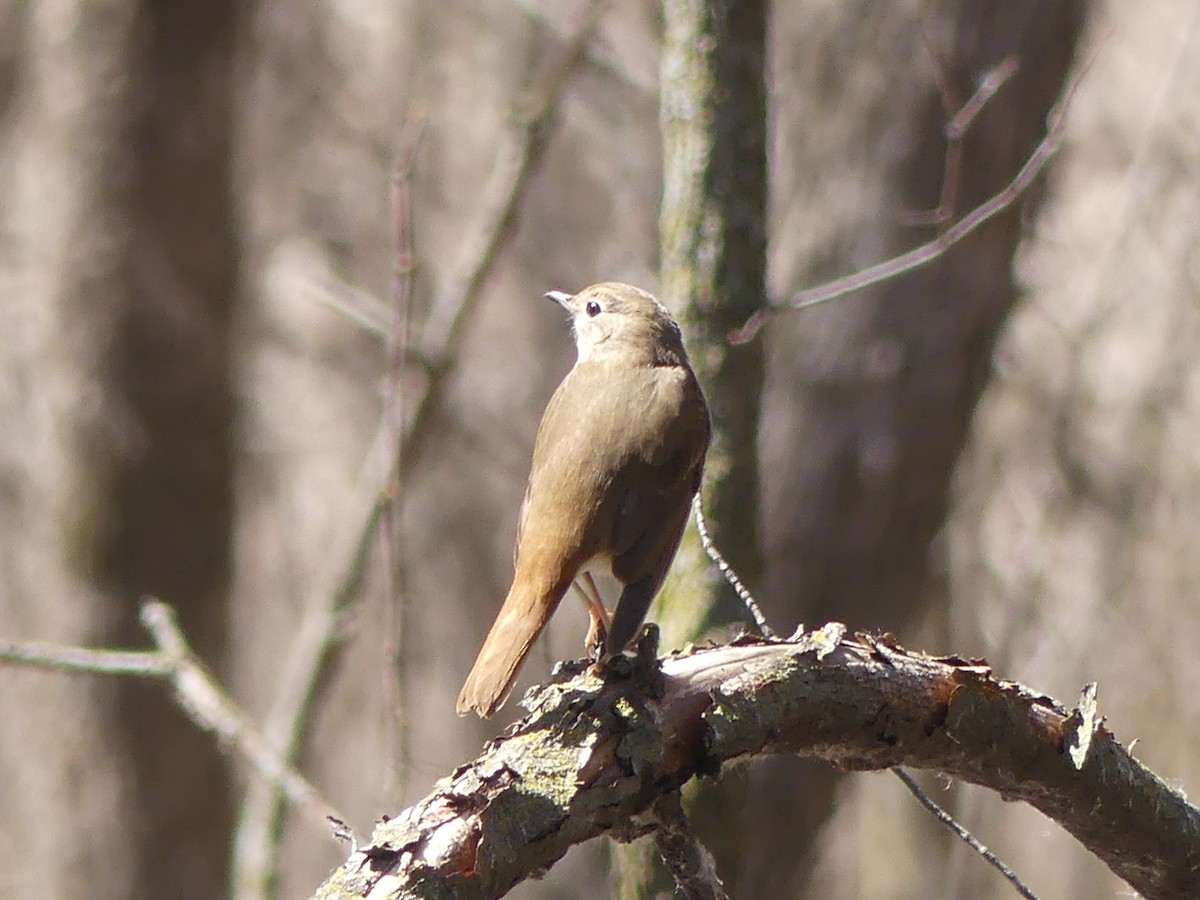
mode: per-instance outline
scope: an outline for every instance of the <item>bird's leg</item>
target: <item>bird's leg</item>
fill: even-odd
[[[604,655],[611,623],[611,616],[605,606],[591,572],[585,572],[574,580],[573,585],[585,604],[589,615],[590,623],[585,642],[585,648],[589,657],[594,660],[599,660]]]

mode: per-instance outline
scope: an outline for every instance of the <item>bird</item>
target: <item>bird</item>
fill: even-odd
[[[621,653],[637,634],[677,552],[693,499],[699,491],[711,432],[709,408],[686,352],[679,323],[651,294],[628,284],[604,281],[572,294],[553,290],[544,295],[560,304],[570,315],[577,352],[576,362],[551,396],[537,432],[528,483],[518,521],[513,582],[457,699],[456,712],[489,717],[505,703],[522,663],[572,584],[586,603],[591,620],[586,643],[593,659],[602,663]],[[622,586],[618,603],[610,616],[594,581],[597,574],[609,574]]]

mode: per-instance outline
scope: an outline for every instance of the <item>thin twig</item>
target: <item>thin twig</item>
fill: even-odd
[[[418,340],[410,350],[411,357],[426,371],[427,379],[424,394],[418,401],[405,431],[401,453],[400,479],[410,473],[429,434],[431,414],[439,402],[445,378],[454,365],[459,335],[478,299],[483,282],[506,235],[529,174],[541,150],[569,75],[582,59],[608,0],[591,0],[580,10],[565,46],[549,62],[542,73],[532,75],[514,106],[509,130],[501,136],[476,217],[463,238],[457,262],[435,299]]]
[[[727,900],[728,895],[718,875],[715,862],[711,854],[695,835],[682,807],[679,791],[675,790],[660,797],[654,804],[653,813],[659,824],[654,833],[654,843],[666,868],[670,871],[680,895],[689,900]]]
[[[412,468],[429,430],[430,415],[440,399],[442,387],[455,362],[458,340],[503,240],[567,78],[581,58],[597,23],[605,0],[590,0],[567,45],[540,78],[534,75],[512,115],[513,127],[500,140],[476,219],[463,239],[459,259],[434,302],[419,339],[409,346],[407,356],[426,373],[425,387],[408,418],[395,423],[385,414],[362,466],[348,516],[347,541],[343,549],[330,554],[331,565],[315,579],[315,589],[300,618],[295,637],[281,667],[277,690],[263,730],[269,743],[285,760],[295,756],[326,656],[334,642],[339,615],[357,594],[368,560],[398,484]],[[278,810],[276,797],[251,786],[234,837],[233,890],[236,897],[263,897],[274,866],[274,842],[271,837]]]
[[[1061,124],[1060,118],[1033,152],[1019,172],[1009,184],[936,238],[907,252],[849,275],[797,293],[784,304],[774,305],[758,312],[730,336],[732,343],[743,343],[754,338],[769,316],[788,309],[807,309],[899,276],[936,260],[955,244],[1011,206],[1032,184],[1058,150]]]
[[[194,725],[216,736],[222,747],[230,747],[264,783],[270,785],[324,829],[327,816],[338,814],[321,796],[314,786],[269,749],[262,735],[195,655],[180,628],[173,609],[160,601],[146,600],[139,616],[158,649],[154,651],[113,651],[38,642],[6,642],[0,646],[0,661],[83,674],[157,678],[170,682],[177,703]]]
[[[76,673],[160,678],[170,676],[173,666],[160,652],[101,650],[39,642],[0,642],[0,663],[11,663],[41,667]]]
[[[760,632],[764,637],[774,639],[776,635],[767,622],[755,599],[742,582],[736,572],[724,558],[712,540],[705,521],[700,493],[698,491],[693,500],[693,511],[701,543],[706,553],[741,600],[749,612]]]
[[[975,92],[966,102],[962,102],[953,82],[950,64],[932,32],[931,23],[935,20],[931,2],[922,2],[918,19],[921,37],[933,65],[934,82],[937,88],[946,122],[944,129],[946,147],[944,155],[942,185],[937,208],[922,212],[911,212],[901,217],[900,222],[907,225],[942,225],[956,215],[963,151],[963,138],[983,108],[1000,89],[1016,72],[1019,65],[1016,57],[1008,56],[987,72],[977,85]]]
[[[995,95],[1019,70],[1019,60],[1014,56],[1007,56],[987,72],[980,81],[974,94],[952,117],[946,127],[947,138],[951,140],[961,139],[966,133],[984,107]]]
[[[315,694],[319,673],[331,645],[338,618],[360,582],[381,519],[387,507],[386,488],[395,443],[390,441],[382,423],[366,458],[349,501],[351,520],[364,523],[359,531],[349,536],[349,546],[335,547],[330,555],[339,566],[316,576],[313,590],[295,624],[295,634],[280,667],[273,702],[265,717],[263,732],[268,745],[285,761],[295,758],[311,701]],[[231,896],[240,900],[268,897],[276,863],[278,823],[281,812],[277,791],[254,782],[248,788],[234,828],[230,869]]]
[[[1062,99],[1049,111],[1045,135],[1010,182],[1002,189],[948,228],[936,238],[909,251],[851,274],[799,292],[783,303],[771,305],[755,313],[742,327],[729,334],[729,340],[735,344],[747,342],[755,337],[770,317],[785,310],[807,309],[899,276],[936,260],[954,245],[1010,207],[1025,193],[1059,150],[1066,112],[1082,79],[1096,57],[1094,53],[1080,69],[1065,89]]]
[[[897,218],[902,225],[942,225],[952,217],[957,207],[957,193],[960,177],[962,150],[961,140],[950,137],[948,131],[943,129],[947,141],[943,159],[943,169],[941,189],[937,206],[932,210],[921,212],[906,212]],[[946,56],[932,32],[933,13],[931,9],[932,3],[922,1],[917,19],[920,33],[926,52],[932,61],[934,80],[940,99],[944,116],[948,122],[962,105],[951,75],[950,66]]]
[[[1037,896],[1022,882],[1018,875],[988,848],[935,802],[903,769],[896,767],[891,770],[922,805],[953,833],[1005,877],[1019,894],[1029,900],[1038,900]]]
[[[971,126],[985,106],[995,95],[1018,71],[1019,63],[1016,57],[1008,56],[987,72],[979,82],[975,91],[965,103],[958,106],[956,96],[949,85],[949,73],[943,70],[946,64],[941,56],[931,44],[932,38],[927,35],[926,39],[938,73],[936,80],[938,84],[946,120],[944,131],[946,146],[944,155],[942,185],[938,205],[932,210],[907,212],[899,218],[903,225],[942,225],[953,217],[957,211],[958,193],[960,186],[964,139]]]
[[[932,30],[932,22],[942,21],[934,7],[932,0],[924,0],[920,4],[917,19],[920,36],[926,52],[932,61],[934,82],[939,94],[943,110],[949,115],[960,106],[960,99],[950,75],[950,65]]]
[[[394,469],[389,489],[386,493],[388,504],[380,522],[379,544],[382,560],[383,617],[380,630],[386,663],[381,670],[381,694],[385,723],[382,733],[387,744],[383,797],[392,802],[398,799],[406,768],[404,748],[404,689],[401,646],[405,615],[405,595],[399,558],[403,543],[402,500]],[[387,367],[383,393],[383,416],[386,434],[399,434],[407,417],[405,405],[407,395],[402,383],[404,361],[411,343],[411,294],[414,263],[412,194],[411,184],[417,153],[424,127],[424,115],[409,116],[400,138],[393,178],[395,221],[395,263],[393,301],[388,332]]]

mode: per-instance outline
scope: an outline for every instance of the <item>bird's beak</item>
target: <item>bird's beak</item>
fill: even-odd
[[[573,295],[560,291],[549,291],[544,294],[545,297],[556,302],[565,308],[567,308],[567,304]]]

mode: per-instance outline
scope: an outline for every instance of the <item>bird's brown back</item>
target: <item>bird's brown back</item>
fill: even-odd
[[[690,504],[708,443],[709,419],[703,396],[692,372],[685,366],[624,366],[590,361],[577,364],[553,395],[539,429],[518,531],[516,580],[535,580],[538,590],[551,590],[556,586],[537,573],[556,572],[553,582],[569,584],[581,565],[599,554],[619,557],[634,548],[667,507]],[[617,576],[627,583],[647,573],[659,560],[650,559]],[[550,560],[563,560],[561,569]]]

